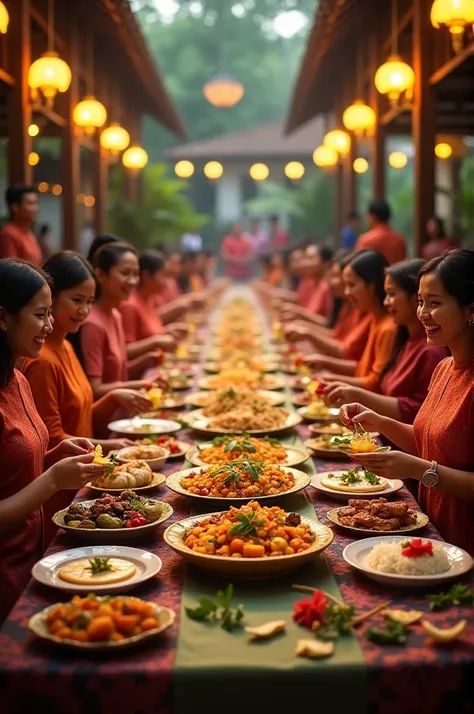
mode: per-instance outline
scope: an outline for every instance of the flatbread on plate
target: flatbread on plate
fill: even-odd
[[[130,561],[119,558],[112,557],[107,559],[111,570],[96,573],[92,573],[90,559],[86,558],[70,562],[59,569],[58,574],[61,579],[70,583],[82,585],[98,585],[116,583],[129,579],[136,573],[136,566]]]
[[[354,484],[346,485],[345,483],[341,483],[341,477],[334,476],[333,478],[325,477],[321,479],[321,484],[327,488],[336,491],[353,493],[358,494],[377,492],[385,489],[388,485],[388,480],[378,476],[380,483],[375,485],[369,483],[361,473],[361,481]]]

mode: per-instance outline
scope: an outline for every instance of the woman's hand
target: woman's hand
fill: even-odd
[[[177,341],[174,335],[170,334],[165,334],[157,336],[157,343],[159,346],[162,357],[161,362],[156,362],[156,361],[148,366],[153,366],[156,364],[161,364],[163,360],[163,355],[162,350],[166,352],[170,352],[174,351],[177,345]]]
[[[293,342],[298,341],[305,338],[309,336],[309,330],[304,326],[296,322],[291,322],[284,326],[284,332],[285,336],[288,341]]]
[[[188,331],[188,325],[184,322],[173,322],[165,326],[165,332],[169,334],[175,341],[183,338],[187,335]]]
[[[127,414],[134,415],[138,414],[142,412],[151,411],[153,408],[153,404],[150,399],[143,394],[137,391],[129,389],[114,389],[112,394],[118,407],[124,410]]]
[[[304,357],[304,363],[308,364],[312,369],[317,370],[330,369],[330,364],[328,358],[322,355],[318,354],[309,354]]]
[[[48,452],[46,459],[48,465],[54,464],[68,457],[88,454],[91,451],[95,448],[91,441],[86,438],[78,437],[63,440],[55,447]]]
[[[157,350],[150,351],[144,354],[140,359],[140,366],[144,369],[148,368],[152,368],[162,364],[164,356],[163,350],[159,349],[155,349]]]
[[[384,417],[358,403],[352,403],[350,404],[346,404],[341,407],[339,417],[343,424],[350,429],[354,430],[356,423],[363,427],[366,431],[373,432],[383,432],[383,423]]]
[[[105,455],[112,451],[119,451],[120,449],[137,445],[133,440],[125,439],[111,439],[109,440],[105,440],[100,442],[102,446]]]
[[[331,382],[326,376],[328,383],[324,391],[324,396],[328,403],[336,406],[340,406],[354,402],[360,397],[359,393],[361,390],[346,384],[340,381]]]
[[[53,486],[55,491],[66,489],[76,490],[81,488],[90,481],[100,478],[104,473],[108,464],[93,464],[94,453],[87,453],[82,455],[65,458],[53,465],[47,472],[52,480]]]
[[[358,455],[351,455],[352,459],[363,466],[367,470],[372,472],[381,477],[388,479],[403,479],[413,478],[419,480],[429,464],[416,456],[410,455],[403,452],[393,450],[386,452],[375,452]]]

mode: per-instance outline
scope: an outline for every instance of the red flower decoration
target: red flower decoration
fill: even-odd
[[[304,360],[303,356],[297,356],[294,362],[295,366],[300,366],[304,364]]]
[[[413,558],[418,558],[424,556],[424,555],[433,556],[433,545],[431,541],[427,541],[423,542],[421,538],[415,538],[402,544],[402,555],[406,557]]]
[[[293,620],[299,624],[306,627],[311,630],[315,622],[322,624],[324,623],[324,613],[328,603],[327,599],[323,591],[316,590],[309,601],[308,597],[294,603]]]

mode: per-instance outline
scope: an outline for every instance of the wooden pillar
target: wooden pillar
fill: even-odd
[[[339,247],[339,240],[344,218],[344,201],[343,172],[344,174],[343,166],[340,160],[334,169],[335,175],[334,213],[334,225],[333,223],[334,234],[333,239],[335,248]]]
[[[380,118],[382,113],[381,102],[381,97],[376,88],[372,78],[371,87],[371,105],[375,112],[376,118],[376,122],[372,139],[371,150],[372,180],[372,194],[374,198],[378,198],[385,197],[386,191],[386,159],[385,155],[386,133],[385,127],[380,124]],[[370,64],[371,66],[371,77],[374,78],[380,62],[379,53],[379,39],[377,35],[372,36]]]
[[[134,203],[138,203],[140,199],[140,172],[133,171],[124,167],[125,175],[125,185],[126,199]],[[131,145],[140,144],[141,136],[141,130],[140,117],[134,113],[130,113],[128,119],[128,123],[131,140]]]
[[[428,219],[434,214],[435,196],[435,156],[434,152],[436,129],[435,110],[435,88],[430,84],[429,79],[432,72],[433,42],[433,31],[425,0],[414,0],[413,35],[413,67],[415,75],[413,114],[414,172],[414,191],[415,195],[414,210],[414,247],[416,256],[420,256]]]
[[[98,145],[94,154],[94,193],[96,201],[95,203],[94,228],[96,235],[100,235],[106,232],[107,228],[107,212],[108,190],[108,159],[107,152],[101,148],[99,138]]]
[[[356,174],[353,168],[353,163],[357,156],[357,141],[356,137],[353,133],[351,136],[351,148],[348,154],[345,158],[346,186],[346,190],[344,212],[346,214],[357,210],[357,187]]]
[[[78,101],[79,95],[79,66],[77,16],[71,6],[65,25],[65,38],[67,42],[67,55],[66,59],[71,67],[72,81],[64,102],[64,115],[66,119],[66,124],[61,133],[62,144],[61,159],[61,171],[63,188],[62,199],[62,249],[77,250],[79,241],[78,230],[78,208],[77,199],[80,183],[80,147],[73,120],[73,110]]]
[[[32,183],[32,170],[28,161],[31,148],[31,139],[28,133],[28,128],[31,122],[31,108],[28,81],[28,72],[31,62],[31,33],[30,0],[15,0],[7,5],[10,13],[10,23],[6,37],[11,72],[15,81],[14,86],[8,89],[8,184]]]

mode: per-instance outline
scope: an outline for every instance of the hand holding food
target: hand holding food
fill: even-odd
[[[69,489],[74,490],[80,489],[88,482],[96,479],[103,475],[107,467],[107,464],[101,464],[93,463],[94,457],[94,451],[88,453],[63,459],[52,466],[47,472],[52,479],[55,490]]]
[[[349,436],[334,436],[333,441],[334,445],[351,454],[362,454],[374,452],[380,448],[378,442],[366,431],[355,423],[355,430],[353,434]]]
[[[364,429],[369,432],[382,432],[383,417],[379,415],[375,412],[358,403],[344,404],[340,410],[339,417],[344,425],[351,429],[355,429],[355,424],[359,424]]]
[[[128,415],[132,416],[151,409],[152,405],[151,401],[146,395],[139,392],[139,391],[128,389],[116,389],[111,392],[118,407],[122,409]]]
[[[115,453],[110,454],[106,457],[103,456],[103,451],[102,447],[99,443],[95,448],[93,453],[94,455],[93,464],[99,464],[104,465],[104,476],[109,476],[113,471],[117,463],[117,457]]]
[[[392,450],[387,452],[380,451],[372,453],[358,454],[351,454],[351,458],[365,468],[387,479],[394,479],[421,478],[422,473],[428,468],[429,463],[417,457],[397,451]]]
[[[87,454],[92,450],[94,450],[94,446],[90,440],[86,438],[76,437],[78,438],[73,438],[65,439],[62,441],[48,453],[47,459],[49,464],[54,464],[61,460],[69,457]]]

